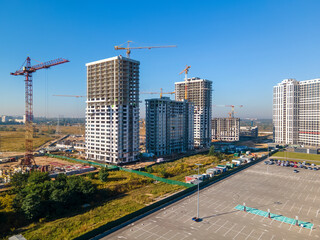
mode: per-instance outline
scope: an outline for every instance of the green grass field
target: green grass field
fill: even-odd
[[[316,161],[320,161],[320,155],[312,154],[299,153],[293,152],[278,152],[274,154],[273,153],[273,157],[277,157],[276,156],[280,157],[284,157],[296,159],[311,160]]]
[[[110,222],[136,211],[158,200],[166,195],[185,189],[184,187],[162,183],[153,183],[153,180],[135,174],[122,171],[112,171],[109,176],[109,181],[104,183],[97,179],[91,180],[96,184],[99,191],[106,192],[92,197],[91,207],[87,209],[81,209],[66,216],[62,216],[58,219],[42,219],[38,222],[27,224],[26,220],[24,225],[20,221],[20,226],[10,228],[12,231],[6,234],[3,239],[7,239],[7,237],[19,232],[25,237],[32,240],[39,239],[72,239],[96,228]],[[0,214],[11,214],[13,219],[15,216],[11,206],[13,195],[8,195],[5,193],[0,193]]]

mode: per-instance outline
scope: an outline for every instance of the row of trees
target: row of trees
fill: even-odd
[[[11,182],[16,192],[16,195],[14,199],[13,206],[16,211],[21,212],[29,219],[35,220],[36,219],[48,217],[56,217],[76,208],[81,204],[88,203],[96,191],[96,187],[91,182],[80,176],[74,176],[68,177],[64,174],[59,174],[53,182],[47,173],[37,172],[33,172],[29,174],[17,173],[13,175]]]

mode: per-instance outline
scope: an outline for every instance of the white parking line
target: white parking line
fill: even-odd
[[[309,207],[309,210],[308,210],[307,214],[308,216],[311,209],[311,207]]]
[[[306,202],[309,196],[309,194],[308,194],[305,199]]]
[[[252,230],[249,235],[244,239],[247,240],[254,231],[255,230]]]
[[[262,233],[258,239],[259,240],[260,240],[262,236],[265,232],[262,232]]]
[[[231,231],[233,227],[237,225],[236,223],[222,236],[225,236]]]
[[[297,212],[300,213],[300,211],[301,211],[303,206],[301,206],[300,210]]]
[[[290,211],[292,211],[293,206],[294,208],[295,203],[293,203],[292,208],[291,206]]]
[[[227,220],[224,224],[219,227],[215,232],[216,233],[229,221]]]
[[[221,220],[219,219],[217,220],[209,226],[206,230],[209,230],[212,226],[217,225],[215,224]]]
[[[173,231],[171,230],[170,230],[155,240],[160,240],[158,239],[162,238],[169,233]]]
[[[281,209],[283,209],[285,207],[289,200],[288,199],[284,205],[283,205]]]
[[[244,230],[245,226],[232,238],[234,239]]]
[[[180,234],[178,233],[177,233],[170,238],[168,240],[172,239],[176,236]]]

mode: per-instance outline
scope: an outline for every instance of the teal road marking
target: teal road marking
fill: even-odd
[[[290,218],[277,214],[270,213],[270,218],[280,222],[286,223],[291,225],[295,225],[296,224],[296,220],[292,218]],[[264,217],[266,217],[268,216],[268,212],[253,208],[249,207],[246,207],[246,211],[249,213],[257,215]],[[313,223],[298,220],[299,227],[307,228],[308,229],[312,229],[314,224],[311,224]],[[241,211],[244,211],[244,206],[242,205],[238,205],[234,208]]]

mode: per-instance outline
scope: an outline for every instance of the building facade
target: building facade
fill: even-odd
[[[274,139],[275,143],[288,144],[297,144],[311,146],[320,146],[320,79],[316,79],[303,81],[298,81],[294,79],[286,79],[273,88],[273,113]]]
[[[212,121],[212,140],[226,141],[229,142],[239,141],[240,123],[240,118],[213,118]]]
[[[140,62],[120,56],[114,57],[86,64],[87,68],[87,97],[86,120],[86,155],[88,159],[102,161],[117,164],[135,161],[139,152],[139,68]]]
[[[175,82],[175,96],[177,101],[182,101],[185,97],[185,89],[187,89],[187,101],[194,103],[194,143],[196,147],[210,147],[211,143],[211,127],[212,105],[212,81],[204,79],[196,78],[188,78],[187,81],[179,82]]]
[[[257,138],[258,136],[258,126],[241,126],[240,129],[240,139],[244,139]]]
[[[171,154],[185,152],[194,148],[193,119],[193,113],[194,111],[193,104],[186,101],[174,101],[167,97],[161,97],[163,98],[151,99],[146,99],[146,149],[148,153],[152,153],[158,156],[162,156]]]

